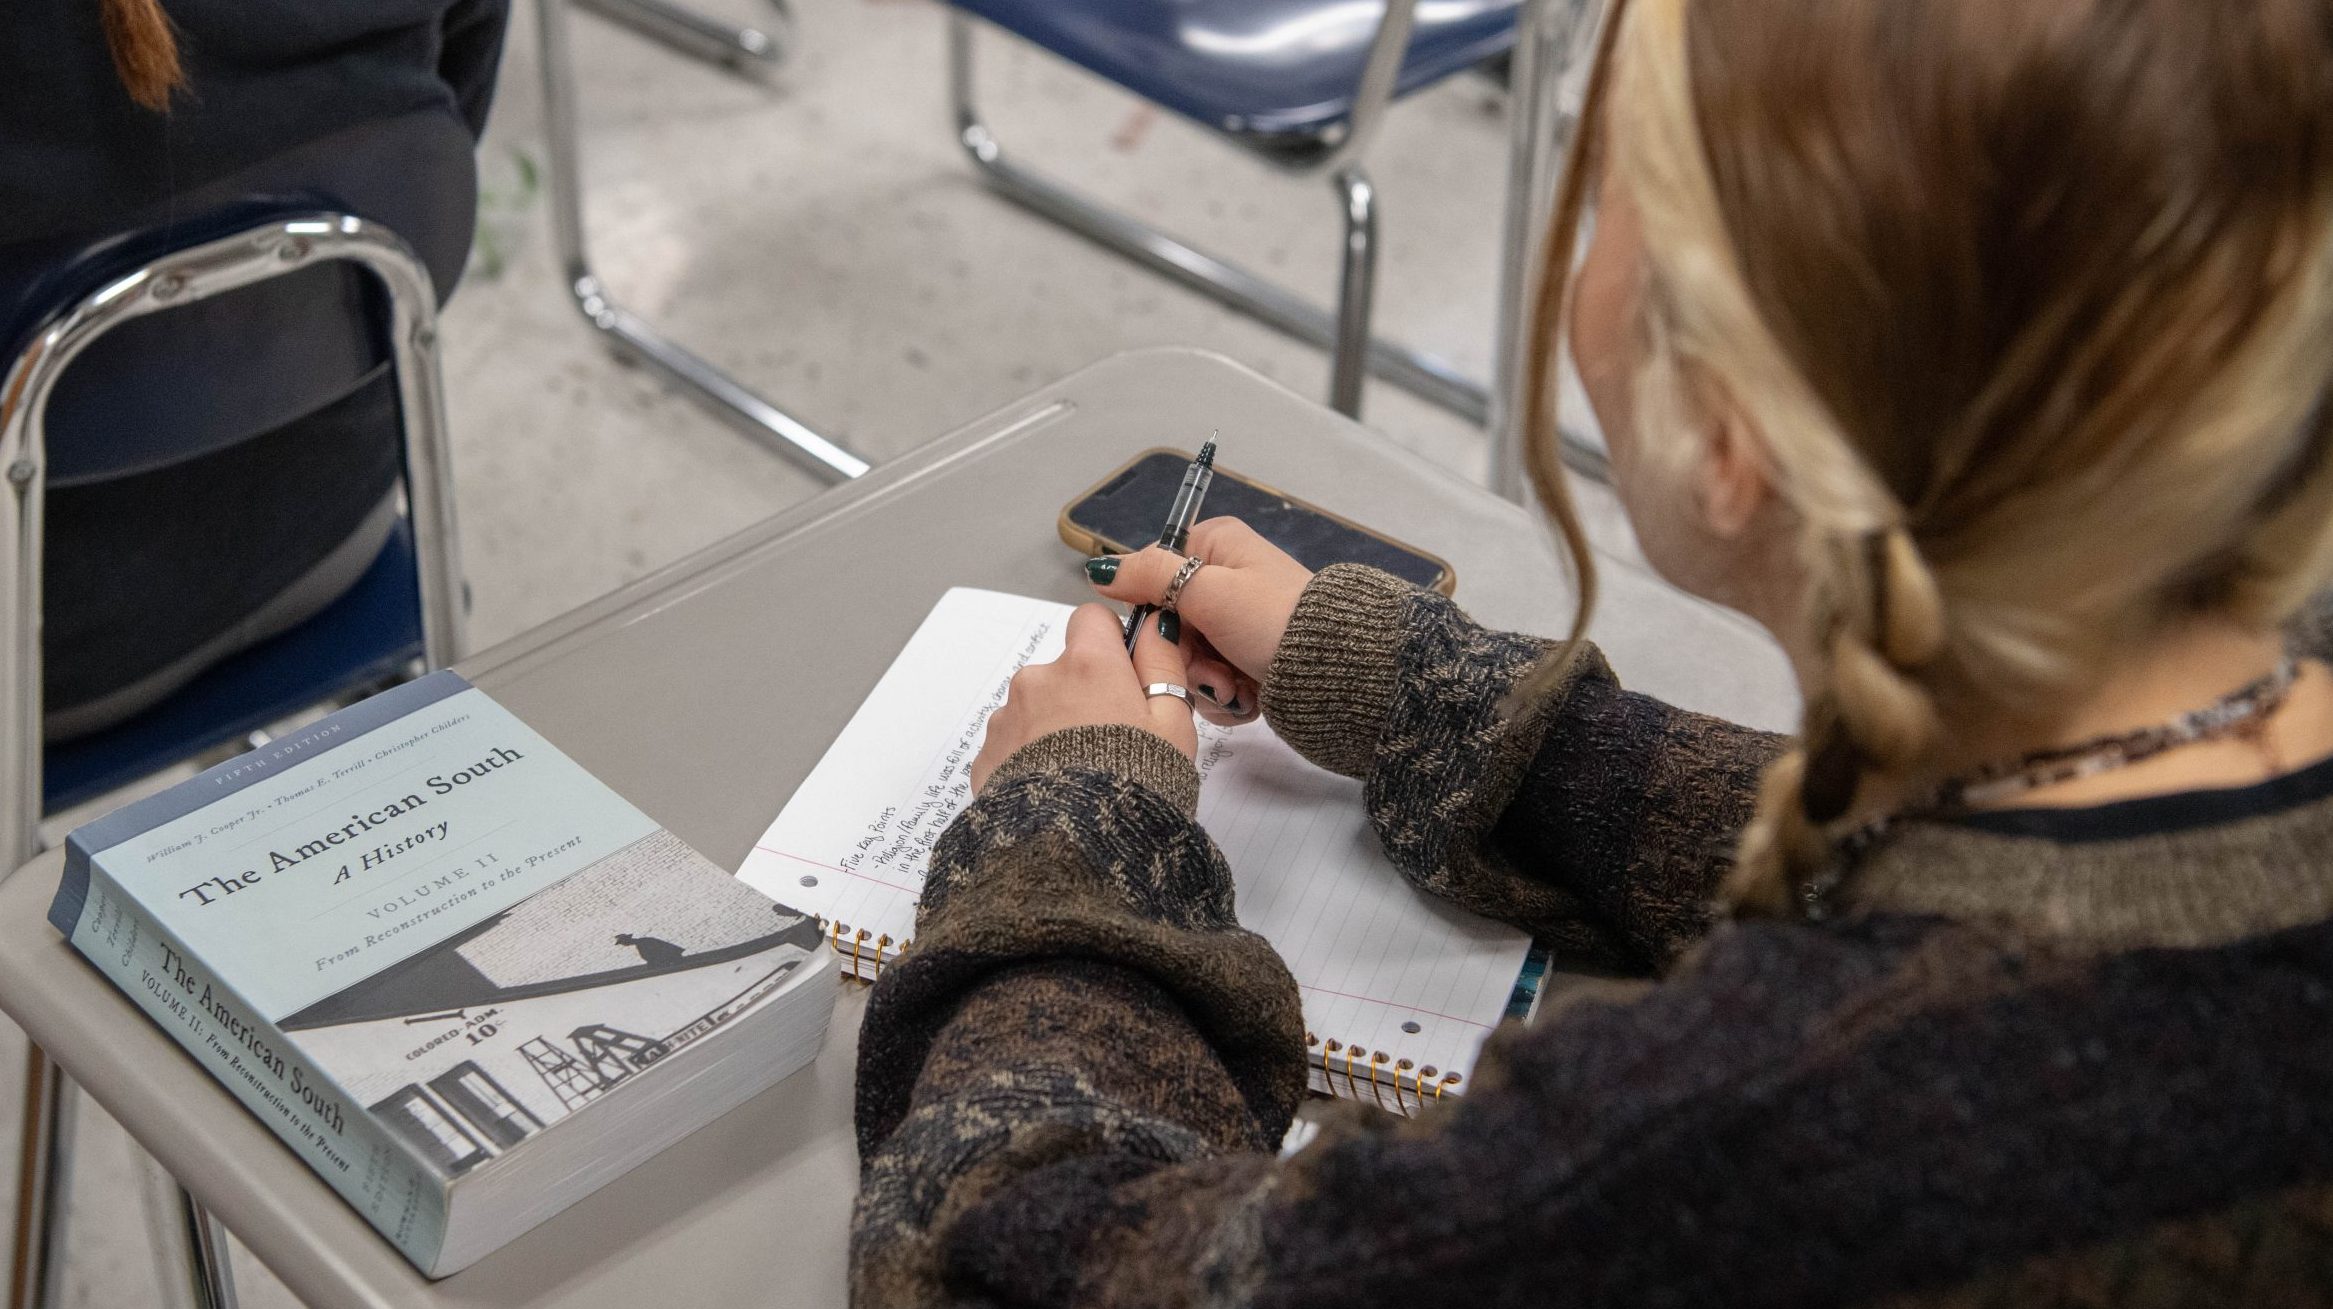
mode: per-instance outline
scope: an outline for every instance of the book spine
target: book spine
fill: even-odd
[[[442,1247],[448,1197],[444,1181],[321,1072],[298,1062],[296,1045],[188,953],[180,940],[152,920],[91,860],[80,865],[83,904],[78,921],[66,928],[72,946],[88,959],[425,1274],[432,1270]]]
[[[82,917],[86,905],[93,857],[79,831],[68,835],[64,868],[58,893],[52,900],[48,916],[49,921],[60,934],[70,938]]]

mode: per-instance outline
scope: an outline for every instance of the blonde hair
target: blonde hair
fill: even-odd
[[[176,36],[171,23],[158,0],[99,0],[102,24],[118,78],[135,103],[153,111],[167,110],[172,94],[183,87],[185,78]]]
[[[1948,717],[1975,708],[2033,712],[2128,647],[2204,610],[2270,631],[2333,577],[2333,234],[2333,0],[2249,0],[2239,7],[2171,0],[1860,0],[1614,0],[1571,172],[1557,206],[1538,303],[1530,465],[1543,502],[1576,539],[1557,461],[1550,394],[1580,216],[1601,151],[1634,200],[1643,225],[1646,358],[1635,383],[1640,444],[1685,443],[1698,397],[1719,396],[1762,437],[1777,492],[1797,523],[1815,667],[1797,749],[1771,768],[1726,891],[1738,908],[1774,912],[1830,860],[1835,829],[1871,778],[1927,779]]]

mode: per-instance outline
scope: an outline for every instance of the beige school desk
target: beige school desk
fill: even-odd
[[[1189,350],[1118,356],[536,631],[463,662],[460,670],[619,791],[723,866],[734,868],[944,589],[963,584],[1083,600],[1080,563],[1054,536],[1055,515],[1069,498],[1139,450],[1223,433],[1224,464],[1440,553],[1456,566],[1459,599],[1485,621],[1558,633],[1568,618],[1567,590],[1540,525],[1525,511],[1429,467],[1384,439],[1223,359]],[[436,1284],[424,1281],[258,1123],[67,947],[43,920],[61,865],[54,852],[0,884],[0,1006],[303,1299],[333,1309],[385,1306],[839,1306],[844,1303],[846,1222],[856,1175],[849,1098],[863,989],[845,988],[823,1054],[809,1067],[472,1268]],[[1607,566],[1598,634],[1626,681],[1691,706],[1773,726],[1787,721],[1791,703],[1780,655],[1743,620],[1676,596],[1635,568]]]

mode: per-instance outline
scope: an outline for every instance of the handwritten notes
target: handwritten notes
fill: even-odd
[[[1456,910],[1413,888],[1386,859],[1367,821],[1360,784],[1310,766],[1261,722],[1226,731],[1201,724],[1199,766],[1203,779],[1199,818],[1234,870],[1239,918],[1278,948],[1302,987],[1307,1026],[1349,1050],[1394,1051],[1416,1063],[1462,1074],[1503,1010],[1529,948],[1524,933]],[[941,600],[753,851],[739,875],[759,890],[876,940],[905,941],[913,935],[915,902],[938,836],[970,800],[968,768],[1015,671],[1057,656],[1070,607],[990,592],[956,588]]]
[[[982,744],[988,718],[1005,701],[1013,675],[1030,663],[1052,659],[1059,652],[1061,620],[1051,615],[980,613],[976,598],[1010,599],[989,592],[951,591],[949,599],[960,597],[961,620],[978,624],[985,631],[1012,630],[1017,642],[1001,665],[987,667],[980,678],[986,689],[967,711],[960,703],[950,706],[958,721],[894,803],[884,805],[835,863],[842,873],[920,885],[936,838],[971,799],[970,767]],[[926,701],[939,677],[927,660],[953,658],[946,650],[919,650],[912,643],[846,731],[843,741],[852,739],[871,705],[893,696]],[[884,759],[902,771],[922,753],[919,748],[902,748],[891,729],[912,725],[898,720],[878,730],[870,720],[868,740],[879,742]],[[875,788],[873,770],[884,766],[871,759],[854,759],[850,770],[867,795],[894,794]],[[916,669],[915,684],[885,692],[903,664]],[[960,619],[951,614],[949,629]]]

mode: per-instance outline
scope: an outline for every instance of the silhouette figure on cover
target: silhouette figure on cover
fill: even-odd
[[[614,939],[616,944],[630,947],[638,951],[644,963],[657,966],[667,965],[679,962],[685,954],[681,946],[659,938],[628,933],[618,933]]]

